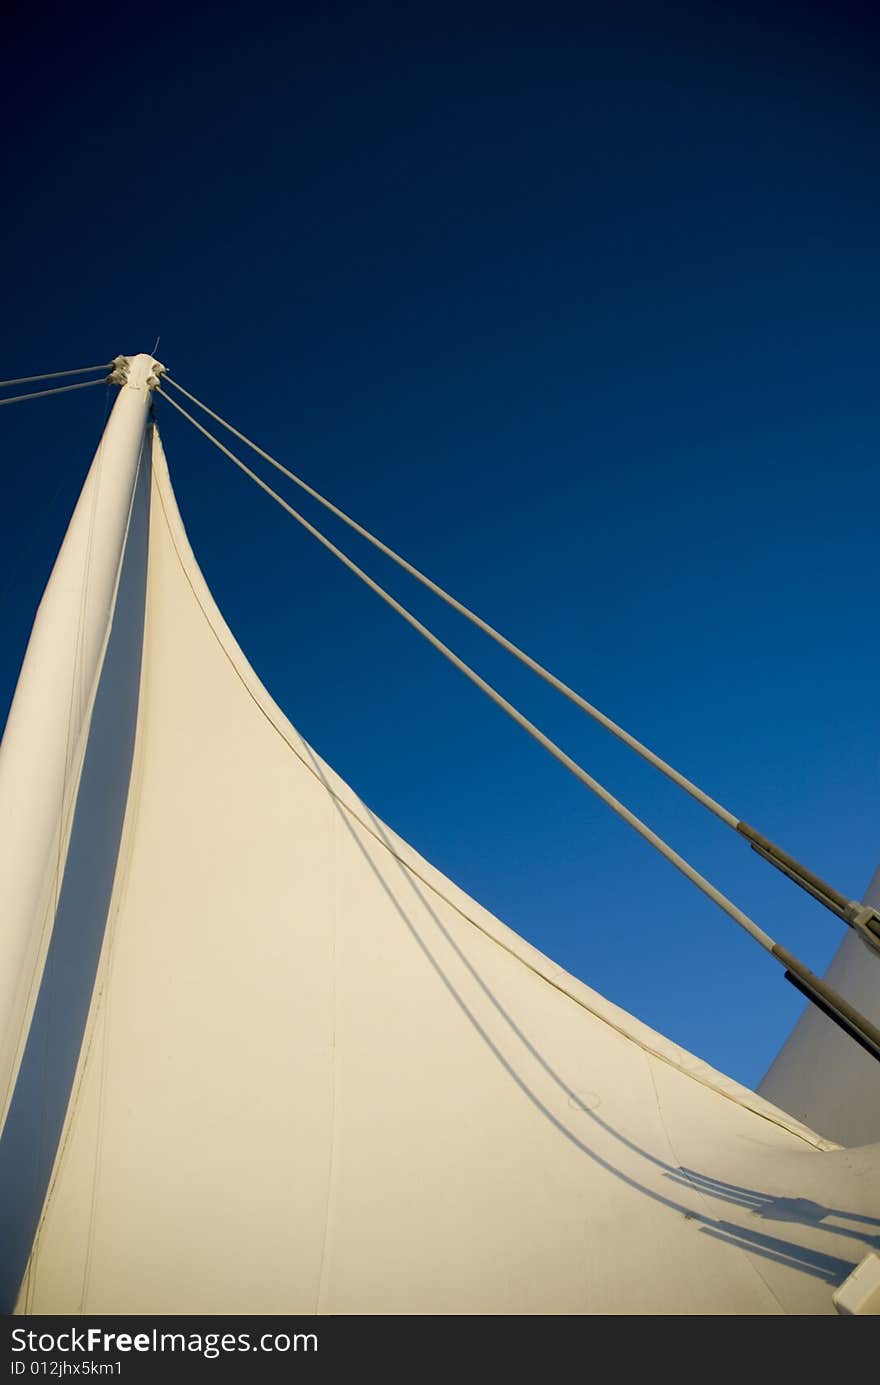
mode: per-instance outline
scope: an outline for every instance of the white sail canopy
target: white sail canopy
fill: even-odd
[[[833,1313],[832,1291],[869,1252],[880,1207],[880,1149],[841,1149],[673,1045],[556,967],[442,876],[373,815],[297,734],[250,668],[212,600],[181,524],[157,430],[139,465],[99,679],[88,717],[53,926],[36,949],[35,981],[13,1016],[17,1037],[0,1152],[0,1179],[13,1193],[0,1213],[6,1305],[28,1313]]]
[[[880,1140],[880,1065],[813,1007],[808,1006],[760,1085],[761,1093],[846,1146]],[[826,974],[826,981],[875,1023],[880,1023],[880,954],[869,949],[857,934],[849,930],[842,940]],[[880,910],[880,868],[869,885],[864,902]]]

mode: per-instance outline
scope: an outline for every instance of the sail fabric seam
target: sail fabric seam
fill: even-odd
[[[189,572],[190,562],[201,577],[197,561],[190,551],[189,562],[183,555],[175,532],[176,526],[169,514],[164,493],[166,482],[163,465],[154,465],[157,493],[173,546],[185,578],[215,640],[233,671],[257,709],[306,770],[359,826],[393,858],[468,923],[547,984],[614,1031],[672,1068],[733,1103],[752,1112],[819,1151],[828,1152],[840,1148],[835,1142],[827,1140],[817,1133],[786,1118],[783,1112],[775,1113],[775,1108],[765,1109],[760,1099],[752,1101],[732,1092],[655,1047],[587,1002],[585,998],[548,974],[472,916],[379,835],[341,795],[323,781],[248,683],[217,627],[218,622],[226,627],[229,642],[238,647],[220,612],[210,613]],[[178,521],[184,541],[189,545],[179,515]]]
[[[662,1101],[651,1059],[652,1055],[645,1050],[644,1054],[650,1082],[655,1100],[659,1125],[673,1164],[687,1179],[704,1210],[703,1215],[708,1220],[715,1221],[715,1212],[710,1199],[703,1187],[687,1177],[687,1172],[683,1168],[673,1141],[662,1107]],[[760,1282],[761,1286],[772,1300],[781,1314],[787,1315],[787,1310],[770,1283],[761,1272],[754,1255],[744,1246],[735,1247],[743,1257],[746,1264]]]

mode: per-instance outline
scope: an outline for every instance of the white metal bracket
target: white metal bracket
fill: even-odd
[[[120,355],[112,359],[110,372],[107,378],[107,382],[122,385],[126,383],[128,378],[128,358]]]

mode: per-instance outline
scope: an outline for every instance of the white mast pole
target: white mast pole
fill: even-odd
[[[136,477],[145,439],[151,394],[164,369],[151,356],[117,357],[110,380],[121,385],[35,618],[0,749],[0,1127],[4,1122],[54,920],[64,863],[69,806],[74,800],[91,711],[112,615]]]

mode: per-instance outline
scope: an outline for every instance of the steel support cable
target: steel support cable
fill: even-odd
[[[507,651],[690,794],[731,827],[735,827],[738,821],[734,815],[615,722],[518,646],[337,506],[191,394],[172,377],[166,374],[162,381],[167,379],[174,387],[348,526],[442,600],[475,625]]]
[[[0,399],[0,406],[11,404],[77,390],[97,385],[104,385],[108,383],[107,377],[102,377],[97,379],[53,388],[48,390],[32,391],[21,395]]]
[[[768,952],[786,968],[786,975],[805,995],[821,1004],[827,1014],[880,1060],[880,1030],[797,960],[584,769],[349,557],[284,499],[160,387],[156,392],[347,568],[420,634],[494,703],[609,807]]]
[[[96,370],[110,370],[112,363],[103,363],[97,365],[70,370],[49,373],[0,381],[0,388],[33,383],[75,375],[86,374]]]
[[[708,794],[473,611],[441,587],[411,563],[188,391],[166,372],[163,376],[178,391],[284,475],[336,517],[479,629],[725,823],[745,838],[756,852],[860,933],[873,946],[880,944],[880,918],[875,911],[840,893]]]

